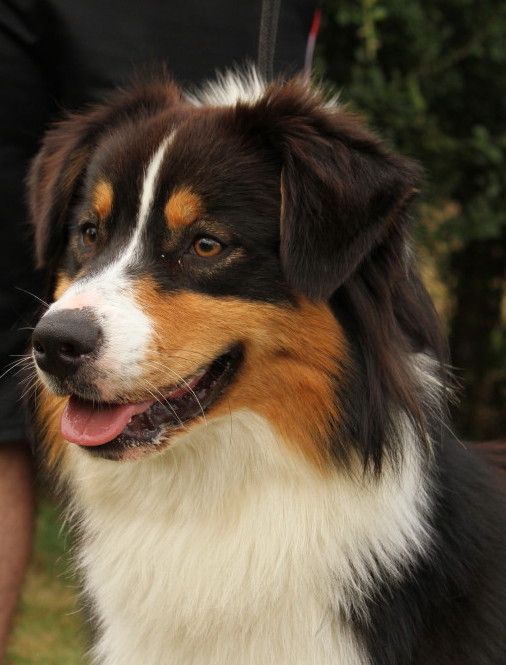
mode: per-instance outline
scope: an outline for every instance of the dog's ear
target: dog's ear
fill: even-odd
[[[27,177],[27,195],[29,212],[34,229],[35,253],[38,268],[55,264],[65,243],[65,219],[86,169],[91,153],[102,135],[124,122],[143,115],[149,116],[170,107],[181,100],[181,91],[170,82],[148,83],[143,86],[137,86],[131,90],[116,92],[104,103],[81,114],[70,114],[46,133],[40,150],[33,161]]]
[[[408,204],[417,190],[422,171],[416,163],[389,152],[378,139],[365,130],[360,119],[340,106],[326,105],[319,93],[312,90],[303,82],[296,80],[282,85],[274,85],[267,90],[265,96],[249,111],[256,113],[256,121],[261,123],[263,131],[276,143],[282,159],[281,193],[280,253],[286,277],[293,288],[314,299],[327,299],[357,268],[364,259],[385,236],[391,228],[402,224]]]

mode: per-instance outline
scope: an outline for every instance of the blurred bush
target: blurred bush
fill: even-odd
[[[446,319],[456,376],[462,382],[461,401],[455,415],[459,434],[472,438],[497,437],[506,434],[506,349],[505,304],[506,226],[506,3],[502,0],[380,0],[329,0],[324,6],[317,65],[320,74],[340,91],[341,102],[350,102],[395,148],[420,160],[428,171],[422,206],[422,220],[418,230],[422,254],[428,261],[437,302],[442,288],[446,300],[441,308]]]

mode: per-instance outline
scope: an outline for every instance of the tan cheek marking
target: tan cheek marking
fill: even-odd
[[[187,187],[183,187],[175,191],[170,197],[165,205],[164,214],[166,222],[169,228],[180,228],[188,225],[194,222],[202,214],[204,209],[201,198]]]
[[[108,181],[100,180],[96,184],[92,194],[92,201],[93,209],[101,220],[105,219],[110,215],[112,208],[114,195],[112,185]]]
[[[59,273],[57,277],[53,294],[53,300],[58,300],[63,294],[71,285],[71,281],[64,273]]]
[[[231,386],[228,401],[217,405],[224,415],[228,409],[250,408],[260,413],[276,427],[284,440],[293,443],[317,467],[323,469],[329,466],[330,459],[328,443],[332,424],[340,419],[335,396],[334,381],[338,381],[346,361],[347,356],[344,336],[327,307],[302,301],[297,311],[280,309],[277,325],[274,329],[273,347],[266,355],[262,348],[254,344],[248,344],[243,371],[239,374],[237,382]]]
[[[139,305],[155,324],[155,342],[148,352],[146,377],[155,385],[164,386],[175,380],[163,367],[186,377],[238,341],[245,347],[245,359],[237,377],[228,390],[226,397],[209,410],[209,415],[226,415],[233,409],[252,409],[264,416],[279,432],[284,439],[296,446],[312,463],[321,468],[328,467],[330,461],[327,444],[332,422],[339,419],[333,384],[342,375],[348,359],[345,337],[327,306],[301,299],[297,308],[243,301],[233,298],[219,298],[188,292],[170,295],[160,292],[148,278],[137,285],[136,296]]]
[[[61,415],[67,399],[66,397],[58,397],[49,392],[45,387],[40,386],[37,398],[37,408],[36,417],[38,424],[44,452],[45,461],[49,468],[54,468],[60,460],[62,456],[66,446],[60,432],[60,425]]]

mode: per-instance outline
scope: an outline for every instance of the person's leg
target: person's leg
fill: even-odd
[[[34,503],[33,464],[27,444],[23,442],[0,443],[0,523],[1,527],[0,538],[0,662],[2,662],[9,632],[20,589],[29,559],[31,550]]]

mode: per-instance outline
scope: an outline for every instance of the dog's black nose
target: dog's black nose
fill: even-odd
[[[102,337],[101,329],[94,317],[90,308],[62,310],[45,315],[36,326],[32,336],[33,353],[38,366],[46,372],[60,378],[66,378],[75,373],[85,360],[99,348]]]

